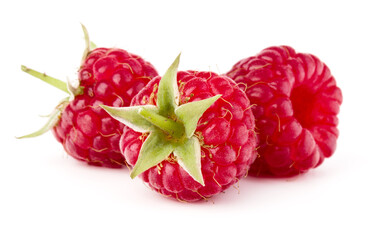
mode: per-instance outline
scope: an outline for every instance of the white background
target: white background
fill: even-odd
[[[197,239],[349,239],[383,239],[384,213],[383,180],[384,158],[383,99],[384,57],[384,9],[378,1],[187,1],[75,1],[1,1],[0,6],[0,65],[1,73],[0,162],[0,239]],[[37,115],[49,113],[66,94],[19,71],[21,63],[64,80],[76,76],[84,45],[80,23],[87,25],[92,40],[100,46],[124,48],[151,61],[162,75],[178,53],[182,51],[180,69],[210,70],[224,74],[238,60],[255,54],[268,46],[285,44],[294,47],[297,51],[315,54],[329,66],[344,94],[344,100],[340,115],[340,136],[336,153],[320,167],[304,175],[287,179],[264,179],[248,177],[240,182],[240,193],[234,187],[207,202],[188,204],[165,198],[144,186],[140,179],[131,180],[127,169],[116,170],[90,167],[67,156],[50,132],[36,139],[18,140],[14,138],[39,128],[45,121]]]

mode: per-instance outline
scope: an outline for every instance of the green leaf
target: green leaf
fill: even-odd
[[[156,106],[152,105],[137,106],[125,107],[111,107],[103,105],[100,105],[103,109],[115,119],[121,122],[131,128],[135,131],[140,132],[148,132],[153,128],[153,124],[144,119],[139,113],[140,108],[141,109],[146,109],[152,111],[156,113],[158,112]]]
[[[45,74],[29,68],[23,65],[21,65],[21,70],[53,86],[69,94],[71,94],[70,93],[67,88],[67,83],[58,79],[52,77]]]
[[[216,96],[206,99],[200,101],[190,102],[182,105],[176,108],[175,113],[178,119],[183,122],[185,129],[185,131],[187,138],[190,138],[194,133],[197,127],[197,124],[199,120],[203,114],[215,101],[221,97],[221,95],[216,95]]]
[[[137,176],[143,172],[156,165],[164,160],[171,154],[174,149],[174,145],[170,143],[166,140],[164,134],[160,131],[156,131],[151,132],[143,144],[139,154],[138,160],[133,169],[130,176],[133,178]]]
[[[41,135],[45,133],[54,127],[60,119],[62,110],[57,108],[56,108],[52,114],[50,116],[48,121],[42,128],[37,131],[30,134],[19,137],[16,137],[17,139],[30,138],[36,137]]]
[[[157,103],[159,110],[160,115],[167,117],[174,115],[174,111],[178,104],[179,100],[179,94],[177,82],[177,74],[180,57],[180,54],[179,54],[163,76],[160,82],[157,97]]]
[[[178,163],[194,180],[198,182],[202,185],[204,186],[204,180],[202,175],[201,166],[201,150],[200,146],[199,141],[196,137],[192,137],[185,142],[185,144],[179,145],[175,148],[174,153],[178,161]]]

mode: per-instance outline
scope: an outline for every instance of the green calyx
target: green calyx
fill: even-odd
[[[177,71],[179,63],[180,55],[179,55],[164,75],[160,81],[157,96],[157,106],[149,105],[138,106],[119,108],[105,106],[101,106],[114,118],[130,127],[136,131],[149,134],[143,144],[139,154],[137,162],[131,173],[131,178],[135,177],[165,160],[171,158],[171,153],[176,159],[177,163],[195,180],[204,186],[204,181],[201,169],[201,150],[198,138],[194,136],[198,121],[203,114],[221,95],[217,95],[213,97],[199,101],[187,103],[179,106],[179,93],[177,83]]]
[[[83,94],[83,88],[79,84],[75,87],[69,83],[69,81],[66,82],[55,78],[27,67],[21,64],[21,70],[41,80],[62,91],[70,95],[64,99],[58,104],[53,112],[48,116],[49,120],[47,122],[42,128],[37,131],[27,135],[22,136],[16,138],[25,138],[36,137],[41,135],[48,131],[57,124],[60,119],[61,113],[65,108],[69,102],[69,101],[73,100],[75,96]],[[94,43],[90,41],[89,37],[88,32],[84,25],[81,24],[84,33],[85,43],[86,47],[83,55],[82,64],[86,58],[91,50],[97,46]]]
[[[140,108],[138,112],[139,115],[147,121],[162,130],[168,135],[170,139],[172,139],[176,141],[182,141],[185,136],[185,129],[183,124],[181,123],[168,118],[161,115],[160,114],[145,108]]]

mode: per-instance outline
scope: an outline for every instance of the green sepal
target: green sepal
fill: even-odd
[[[200,184],[204,186],[205,185],[201,169],[201,150],[199,141],[196,137],[192,137],[192,138],[187,139],[185,143],[177,146],[174,151],[174,155],[175,155],[179,165],[196,181],[200,183]]]
[[[63,100],[60,103],[50,115],[48,120],[46,124],[41,128],[37,131],[30,134],[19,137],[16,137],[17,139],[30,138],[36,137],[41,135],[52,129],[58,122],[60,120],[61,114],[64,109],[68,103],[69,99],[69,97],[68,97]]]
[[[70,92],[67,87],[67,83],[65,83],[65,82],[47,75],[44,73],[42,73],[27,67],[23,65],[21,65],[21,70],[53,86],[56,88],[61,90],[69,94],[70,94]]]
[[[91,50],[91,42],[89,36],[88,30],[86,28],[83,24],[81,24],[84,35],[85,43],[85,49],[82,57],[81,64],[83,64],[86,58]]]
[[[163,132],[158,130],[153,130],[149,135],[143,144],[140,151],[137,162],[132,170],[130,177],[134,178],[145,171],[158,164],[167,158],[172,153],[175,148],[175,146],[171,143],[166,140],[166,137]]]
[[[131,128],[135,131],[144,133],[145,132],[149,132],[152,128],[153,130],[153,124],[144,119],[139,113],[140,108],[141,109],[146,109],[153,112],[157,113],[158,109],[153,105],[136,106],[128,107],[111,107],[103,105],[99,105],[101,107],[115,119],[126,125]]]
[[[88,31],[84,25],[82,24],[81,24],[84,35],[85,45],[85,49],[82,58],[81,64],[83,63],[90,52],[96,48],[97,48],[97,45],[92,41],[90,39]]]
[[[189,138],[193,135],[197,127],[197,124],[199,120],[203,114],[215,101],[221,97],[221,95],[216,95],[216,96],[206,99],[200,101],[190,102],[182,105],[176,108],[175,113],[177,117],[184,125],[185,129],[186,137]]]
[[[157,97],[157,105],[159,109],[160,114],[166,117],[173,117],[175,108],[179,105],[179,94],[177,82],[177,72],[180,58],[180,54],[179,54],[163,76],[160,82]]]
[[[97,48],[97,45],[92,41],[90,41],[90,50],[93,50]]]
[[[97,48],[97,45],[92,41],[90,39],[88,31],[85,26],[81,23],[82,28],[84,35],[85,45],[86,45],[83,56],[82,62],[83,62],[89,53],[91,51]]]

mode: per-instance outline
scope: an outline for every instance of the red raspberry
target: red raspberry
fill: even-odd
[[[326,157],[330,157],[335,151],[337,138],[339,134],[337,127],[338,123],[337,115],[342,101],[342,94],[335,81],[328,67],[316,57],[310,54],[296,53],[293,48],[284,46],[266,48],[258,55],[241,60],[226,74],[233,78],[246,93],[252,103],[252,110],[256,120],[256,130],[259,134],[261,144],[258,152],[260,156],[251,167],[251,173],[281,176],[294,175],[305,172],[320,165]]]
[[[57,115],[58,119],[52,129],[56,138],[63,146],[67,153],[76,159],[86,162],[91,165],[110,167],[119,167],[126,162],[119,149],[119,142],[124,126],[109,115],[105,111],[99,107],[99,104],[105,104],[118,107],[129,106],[132,98],[136,94],[154,77],[157,76],[157,72],[151,64],[145,61],[140,57],[118,48],[96,48],[87,54],[79,70],[78,75],[80,85],[74,98],[68,101],[65,101],[57,108],[61,110]],[[24,71],[32,74],[36,71],[24,67]]]
[[[124,163],[124,159],[119,150],[119,142],[121,134],[123,131],[123,125],[115,120],[99,107],[99,104],[105,104],[118,107],[129,106],[132,98],[135,95],[148,83],[151,78],[157,75],[156,71],[150,63],[144,61],[142,58],[117,48],[97,48],[90,53],[83,64],[80,68],[79,73],[80,86],[84,87],[82,95],[77,95],[74,100],[69,103],[62,113],[61,119],[53,129],[54,134],[59,142],[61,142],[68,154],[79,160],[85,161],[89,164],[110,167],[119,167]]]
[[[195,201],[211,197],[225,190],[247,174],[249,167],[257,156],[256,148],[258,144],[258,140],[254,130],[254,118],[251,111],[249,101],[245,94],[230,78],[210,72],[180,71],[177,75],[177,83],[180,94],[179,102],[180,106],[212,97],[220,93],[221,97],[203,113],[197,124],[196,130],[192,135],[198,139],[201,158],[197,160],[201,165],[201,169],[204,186],[187,173],[178,161],[173,152],[165,158],[160,159],[159,163],[140,174],[141,178],[153,189],[162,194],[184,201]],[[148,133],[137,132],[126,126],[120,142],[120,147],[129,165],[136,167],[138,157],[142,150],[143,142],[147,139]],[[161,77],[155,77],[132,99],[132,106],[149,105],[159,105],[157,98]]]

